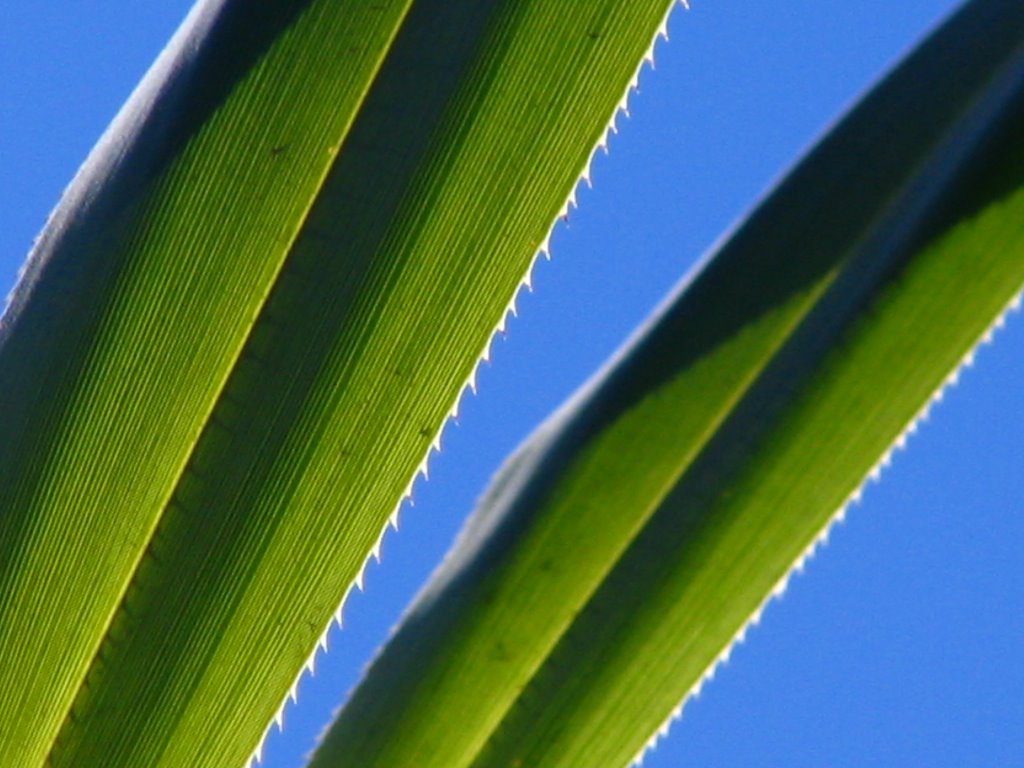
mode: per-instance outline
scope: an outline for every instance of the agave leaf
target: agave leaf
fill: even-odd
[[[340,2],[289,0],[258,4],[213,0],[199,4],[74,181],[37,244],[0,327],[0,695],[0,763],[15,765],[239,765],[252,753],[408,487],[635,72],[666,12],[666,0],[594,2],[568,9],[555,2]]]
[[[313,759],[312,766],[615,766],[629,763],[734,640],[975,344],[1019,294],[1024,276],[1024,11],[1018,2],[983,0],[967,5],[864,100],[795,170],[594,380],[538,430],[505,465],[453,548],[339,715]]]

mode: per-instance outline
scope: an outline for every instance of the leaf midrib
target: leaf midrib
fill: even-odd
[[[303,232],[310,212],[319,197],[326,181],[341,156],[345,141],[375,81],[408,12],[413,0],[403,0],[405,7],[385,46],[381,48],[356,104],[329,151],[329,161],[323,164],[319,178],[307,199],[289,237],[281,245],[279,252],[283,254],[258,300],[258,308],[248,321],[241,342],[237,347],[217,386],[216,396],[210,400],[204,414],[201,427],[189,444],[175,472],[173,481],[146,535],[145,545],[140,548],[130,573],[105,620],[103,633],[96,644],[74,694],[70,696],[63,716],[50,744],[44,764],[49,764],[58,746],[58,738],[73,718],[73,707],[93,668],[100,663],[100,654],[105,644],[109,642],[111,625],[123,607],[125,596],[135,581],[141,564],[151,553],[153,539],[180,485],[187,468],[193,460],[195,450],[203,433],[210,425],[212,416],[224,399],[226,386],[251,341],[251,336],[259,318],[265,311],[267,301],[287,264],[296,242]]]

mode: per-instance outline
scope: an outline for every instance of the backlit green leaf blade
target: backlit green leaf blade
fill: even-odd
[[[774,192],[605,370],[526,442],[503,468],[447,559],[415,603],[331,728],[311,763],[315,766],[612,766],[628,764],[747,623],[884,454],[1024,285],[1024,6],[1003,0],[984,0],[970,4],[871,94]]]
[[[320,146],[331,167],[301,220],[205,421],[180,470],[119,605],[111,605],[111,622],[47,756],[50,765],[241,765],[254,749],[408,486],[612,115],[667,11],[666,0],[609,0],[568,6],[554,0],[488,3],[427,0],[411,4],[344,140]],[[293,146],[282,140],[265,149],[271,161],[287,166]],[[177,333],[190,342],[219,330],[215,320]],[[149,377],[175,379],[173,370],[146,370]],[[166,400],[152,399],[138,407],[167,408]],[[111,435],[120,435],[117,422],[99,421]],[[275,107],[287,112],[290,96]]]
[[[408,3],[303,2],[208,2],[197,7],[77,176],[42,234],[0,323],[0,684],[0,765],[41,765],[187,459],[332,161],[331,152],[346,134]]]

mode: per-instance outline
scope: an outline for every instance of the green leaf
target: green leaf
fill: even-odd
[[[636,757],[811,548],[971,349],[1020,293],[1024,276],[1024,6],[1005,0],[978,0],[969,4],[873,91],[792,173],[600,374],[543,425],[508,461],[446,558],[339,715],[311,762],[313,766],[487,767],[625,765]]]
[[[667,0],[604,0],[568,7],[554,0],[363,2],[288,0],[257,3],[201,2],[81,171],[46,227],[0,325],[0,751],[3,765],[238,765],[252,753],[404,494],[625,91],[666,12]]]

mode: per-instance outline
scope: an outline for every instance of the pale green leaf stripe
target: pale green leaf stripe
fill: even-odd
[[[760,605],[932,394],[1024,284],[1024,7],[1016,0],[974,1],[882,84],[806,159],[604,372],[537,432],[506,464],[457,543],[327,733],[311,765],[405,768],[622,766],[628,764]]]
[[[252,752],[419,465],[624,92],[667,10],[667,0],[605,0],[567,4],[558,0],[425,0],[412,3],[344,141],[231,123],[211,153],[229,160],[205,174],[182,173],[181,190],[212,189],[202,206],[179,207],[176,197],[148,207],[142,194],[137,224],[164,252],[158,267],[125,267],[111,287],[80,272],[62,277],[60,292],[74,292],[81,281],[95,280],[96,302],[115,305],[63,351],[84,347],[80,366],[66,375],[66,405],[43,413],[54,426],[30,466],[5,457],[5,469],[33,506],[4,561],[13,584],[31,597],[4,617],[6,665],[34,664],[38,676],[4,701],[4,715],[45,696],[39,690],[60,676],[58,717],[75,697],[55,739],[49,718],[41,732],[19,724],[12,761],[38,765],[42,748],[52,766],[240,766]],[[282,69],[249,71],[266,117],[302,110],[297,93],[317,92],[316,109],[333,115],[336,102],[321,79],[344,80],[356,42],[342,34],[364,14],[395,13],[387,3],[357,4],[357,14],[340,5],[311,3],[287,23],[266,31],[269,59],[288,53]],[[165,228],[218,233],[233,205],[287,205],[296,196],[292,186],[250,188],[245,162],[288,176],[307,152],[334,160],[312,208],[284,222],[253,212],[240,220],[239,239],[215,258]],[[289,250],[278,270],[266,268],[251,303],[237,310],[243,291],[219,272],[256,282],[259,262],[244,257],[270,238]],[[57,291],[41,281],[18,317],[4,352],[46,337],[27,320]],[[77,639],[73,674],[60,654],[81,605],[88,606],[91,632]],[[232,305],[245,348],[211,358],[205,346],[227,344],[232,324],[211,308]],[[43,364],[20,375],[23,391],[40,390],[51,380]],[[81,685],[82,668],[122,589],[125,593]],[[38,439],[40,424],[25,417],[19,440]],[[202,252],[206,271],[178,255]],[[32,623],[47,622],[47,650]],[[247,47],[245,33],[221,45]],[[308,62],[306,84],[290,80]],[[52,484],[44,473],[65,477],[66,488]],[[146,547],[126,589],[123,578]],[[112,227],[105,219],[95,226],[105,238]],[[242,174],[233,195],[223,190]],[[49,595],[64,590],[63,605]]]
[[[333,158],[327,149],[337,146],[348,129],[408,3],[304,2],[208,2],[196,9],[70,187],[37,244],[0,327],[0,681],[0,766],[38,766],[46,755],[196,439]]]

